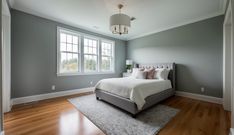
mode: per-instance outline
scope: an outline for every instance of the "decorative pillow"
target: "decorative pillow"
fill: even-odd
[[[164,70],[165,72],[165,68],[157,68],[156,70],[155,68],[155,73],[154,78],[157,79],[165,80],[164,77],[165,79]]]
[[[138,71],[144,71],[144,69],[142,68],[133,68],[132,73],[131,77],[132,76],[135,77]]]
[[[140,69],[138,68],[134,68],[133,67],[131,76],[135,76],[136,72]]]
[[[135,78],[138,79],[146,79],[147,72],[146,71],[142,71],[138,70],[135,75]]]
[[[163,68],[162,68],[155,69],[156,73],[155,72],[154,78],[157,79],[168,80],[168,76],[170,71],[170,69]]]
[[[156,73],[155,68],[151,68],[143,70],[147,72],[146,79],[154,79],[155,71]]]

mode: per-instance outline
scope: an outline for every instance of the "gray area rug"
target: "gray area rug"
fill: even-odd
[[[153,107],[152,108],[142,112],[135,118],[133,118],[127,113],[105,102],[96,100],[96,98],[94,94],[91,95],[74,98],[69,100],[73,105],[87,117],[97,126],[105,133],[108,135],[154,135],[158,133],[160,129],[168,123],[179,111],[180,110],[176,109],[163,105],[157,105]]]

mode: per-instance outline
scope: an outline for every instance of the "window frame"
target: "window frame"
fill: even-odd
[[[100,49],[99,51],[100,45],[100,43],[98,38],[92,36],[84,35],[82,39],[83,39],[83,43],[82,46],[83,50],[81,54],[82,56],[82,61],[83,65],[82,63],[83,73],[86,74],[90,74],[99,72],[99,67],[100,63],[99,59],[100,55]],[[85,54],[86,55],[96,56],[97,58],[97,60],[96,71],[90,71],[86,72],[85,70],[84,59]],[[97,42],[97,51],[96,49],[97,53],[96,51],[97,54],[93,54],[87,53],[84,52],[84,40],[85,38],[89,40],[96,40]]]
[[[57,75],[71,75],[80,74],[81,72],[81,34],[75,31],[59,27],[57,27]],[[69,34],[74,35],[78,37],[78,53],[74,53],[73,51],[74,54],[78,54],[78,71],[73,72],[69,72],[65,73],[60,72],[61,58],[61,53],[60,49],[61,45],[60,42],[61,44],[60,39],[60,35],[62,32]],[[65,51],[67,52],[65,53],[73,53],[71,52]]]
[[[99,52],[100,55],[99,60],[100,62],[99,67],[100,71],[106,73],[110,73],[114,71],[115,71],[115,42],[110,40],[105,39],[101,39],[100,42],[100,54]],[[102,67],[101,69],[102,63],[102,56],[103,58],[102,51],[102,42],[109,43],[112,45],[112,51],[111,55],[113,56],[103,56],[106,57],[111,57],[112,58],[111,69],[113,70],[102,71]]]
[[[61,27],[57,26],[57,65],[57,76],[70,76],[83,75],[87,75],[106,74],[115,74],[116,70],[115,72],[115,41],[91,35],[87,34]],[[79,59],[78,61],[79,63],[78,68],[78,72],[64,73],[60,73],[61,56],[60,47],[60,31],[65,31],[65,33],[67,33],[71,32],[71,34],[74,34],[78,36],[78,41],[79,39],[78,46],[79,50],[78,55]],[[93,72],[85,72],[84,69],[84,39],[85,37],[97,40],[98,47],[97,50],[97,70]],[[112,50],[113,56],[112,69],[111,71],[102,71],[101,68],[102,62],[101,64],[102,54],[102,44],[101,46],[102,41],[105,41],[109,43],[112,43]]]

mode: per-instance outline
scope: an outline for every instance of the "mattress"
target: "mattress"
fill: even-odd
[[[99,89],[125,98],[129,99],[135,103],[136,103],[138,110],[141,110],[145,103],[145,98],[149,96],[163,91],[168,89],[172,88],[170,80],[166,80],[148,79],[137,79],[130,77],[127,77],[123,78],[116,78],[104,79],[100,81],[96,84],[95,89]]]

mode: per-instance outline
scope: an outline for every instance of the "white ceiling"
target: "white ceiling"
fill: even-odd
[[[128,40],[147,35],[172,28],[187,24],[224,14],[225,4],[226,6],[226,0],[9,0],[10,6],[15,9],[38,16],[53,20],[70,25],[106,35],[120,39]],[[109,17],[113,14],[118,13],[117,5],[121,3],[125,5],[122,12],[128,15],[137,18],[132,23],[129,34],[125,35],[114,35],[110,32],[109,27]]]

